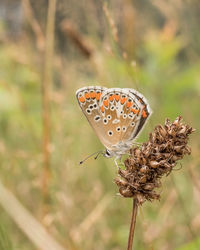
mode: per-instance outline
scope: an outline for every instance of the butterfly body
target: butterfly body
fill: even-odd
[[[108,88],[97,86],[88,86],[77,90],[76,95],[79,104],[84,114],[97,135],[104,146],[105,146],[106,150],[105,157],[115,157],[120,158],[124,154],[131,148],[133,139],[136,137],[141,130],[149,116],[151,115],[151,110],[147,101],[142,94],[133,89],[125,88]]]

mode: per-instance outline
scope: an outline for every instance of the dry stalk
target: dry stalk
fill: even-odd
[[[87,234],[95,223],[102,218],[102,214],[103,214],[105,210],[108,206],[112,199],[112,195],[111,197],[110,194],[106,194],[98,203],[94,208],[89,214],[80,224],[80,225],[71,230],[70,235],[73,241],[77,243],[81,243],[87,236]]]
[[[121,46],[118,34],[118,30],[115,22],[112,16],[108,7],[108,6],[107,2],[103,1],[103,11],[105,15],[107,21],[111,32],[111,34],[116,46],[117,46],[119,52],[119,56],[123,58],[125,61],[128,57],[128,54],[127,53]]]
[[[191,149],[187,146],[189,135],[195,131],[193,128],[183,123],[180,115],[172,124],[167,118],[164,126],[157,125],[152,133],[150,133],[148,142],[143,143],[141,147],[135,147],[130,150],[130,156],[124,161],[125,169],[119,169],[118,173],[120,177],[115,178],[115,182],[119,188],[120,194],[124,197],[134,198],[135,205],[142,205],[146,201],[160,200],[160,194],[155,190],[161,187],[161,177],[169,175],[176,165],[178,160],[180,160],[187,154],[191,154]],[[130,229],[129,241],[133,240],[134,228],[134,225]],[[130,242],[129,243],[130,247],[127,249],[130,250],[132,246]],[[132,218],[132,223],[135,223],[136,219],[135,217],[134,222]],[[133,211],[137,209],[134,207]]]
[[[23,233],[33,244],[38,250],[66,250],[69,248],[64,247],[53,238],[40,223],[35,218],[16,198],[2,183],[0,180],[0,205],[11,218]]]
[[[119,42],[118,31],[115,23],[113,18],[111,16],[110,12],[108,8],[107,2],[104,2],[103,5],[103,10],[107,19],[108,22],[111,29],[112,35],[115,42],[117,43]]]
[[[35,17],[34,12],[32,8],[31,4],[29,0],[22,0],[22,4],[24,11],[26,17],[32,29],[35,34],[36,38],[36,43],[38,50],[43,51],[45,46],[45,39],[43,33],[39,24],[36,18]]]
[[[64,19],[61,24],[60,26],[62,31],[69,37],[74,44],[79,50],[83,55],[84,56],[88,59],[89,59],[92,57],[93,53],[93,51],[91,47],[88,43],[87,39],[80,33],[74,23],[73,23],[68,19]]]
[[[43,215],[47,215],[46,214],[48,210],[48,201],[50,197],[49,192],[50,174],[51,176],[50,165],[50,110],[50,88],[52,81],[52,70],[53,58],[54,36],[54,28],[56,8],[56,0],[52,0],[50,1],[49,2],[48,9],[47,26],[46,31],[45,50],[44,73],[43,78],[42,91],[43,113],[43,148],[44,166],[42,184],[42,188],[44,203],[43,211]]]
[[[128,243],[127,250],[132,250],[133,241],[135,229],[136,222],[137,212],[138,208],[137,199],[133,199],[132,215],[131,220],[130,228],[129,233]]]

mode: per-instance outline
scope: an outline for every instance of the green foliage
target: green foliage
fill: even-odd
[[[200,245],[200,238],[198,238],[193,240],[189,243],[184,245],[184,246],[177,248],[177,250],[195,250],[199,249]]]
[[[6,229],[6,226],[1,224],[0,227],[0,249],[3,250],[14,250],[12,242],[10,238],[10,236]]]

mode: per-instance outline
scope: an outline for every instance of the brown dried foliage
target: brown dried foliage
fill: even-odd
[[[187,145],[190,134],[195,131],[193,128],[183,123],[182,122],[182,118],[180,116],[172,123],[170,123],[169,119],[166,119],[164,126],[158,125],[154,129],[153,133],[150,133],[148,141],[142,144],[142,146],[133,148],[130,151],[130,155],[124,162],[125,166],[125,170],[119,169],[118,173],[120,177],[115,178],[115,182],[119,188],[120,194],[124,197],[131,197],[137,199],[138,204],[141,204],[147,200],[152,201],[160,198],[160,194],[155,191],[155,189],[161,187],[161,177],[165,175],[169,175],[176,165],[178,160],[180,160],[187,154],[191,154],[191,149]]]

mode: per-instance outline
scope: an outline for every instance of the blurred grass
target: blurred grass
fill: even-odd
[[[9,236],[6,232],[3,225],[1,225],[0,230],[0,249],[5,250],[12,250],[14,249],[10,238],[9,237]]]
[[[123,199],[117,195],[117,189],[113,182],[116,172],[113,160],[101,158],[95,161],[91,159],[83,166],[79,166],[78,162],[91,153],[103,148],[79,108],[75,98],[75,90],[86,85],[102,85],[108,87],[128,87],[137,89],[148,99],[153,110],[153,114],[138,140],[142,142],[146,140],[149,133],[157,123],[163,123],[166,116],[172,120],[181,114],[185,121],[197,129],[191,140],[192,155],[182,162],[182,169],[173,173],[174,183],[168,178],[164,179],[161,202],[147,203],[142,207],[137,220],[135,243],[135,249],[196,249],[200,248],[199,242],[200,216],[199,210],[200,204],[200,191],[194,181],[199,182],[199,130],[200,118],[199,114],[200,86],[200,58],[198,54],[193,55],[188,47],[188,41],[181,32],[168,36],[164,28],[157,30],[150,25],[149,32],[143,33],[143,40],[133,46],[133,51],[127,51],[128,58],[124,59],[117,45],[112,43],[109,36],[105,36],[103,42],[94,31],[95,27],[95,21],[90,33],[84,32],[93,46],[93,56],[89,59],[84,58],[77,50],[75,46],[67,41],[67,50],[60,53],[59,40],[56,44],[53,77],[54,83],[50,92],[51,122],[51,142],[50,146],[52,178],[49,191],[51,196],[49,203],[50,210],[43,221],[50,233],[68,249],[111,249],[116,250],[123,249],[126,245],[128,235],[131,206],[132,201]],[[42,129],[41,68],[42,64],[41,53],[35,48],[33,35],[29,35],[30,30],[25,29],[22,36],[16,40],[7,37],[5,28],[0,35],[6,38],[1,40],[0,45],[0,153],[0,178],[13,193],[32,213],[36,219],[41,220],[42,195],[41,190],[41,181],[43,161],[42,154]],[[6,250],[12,249],[13,245],[20,249],[35,249],[33,245],[13,223],[4,211],[0,209],[0,219],[6,231],[5,241],[0,244],[7,244]],[[81,235],[80,239],[73,238],[73,233],[79,230],[82,222],[92,214],[94,210],[108,194],[111,200],[90,225]],[[119,17],[117,7],[113,4],[108,6],[111,10],[111,15]],[[86,1],[89,8],[95,8],[94,3]],[[81,18],[77,9],[76,18]],[[137,16],[139,12],[136,8],[134,14]],[[190,171],[197,177],[195,181]],[[130,45],[132,37],[128,37]],[[61,39],[58,35],[57,40]],[[190,56],[186,57],[187,52]]]

